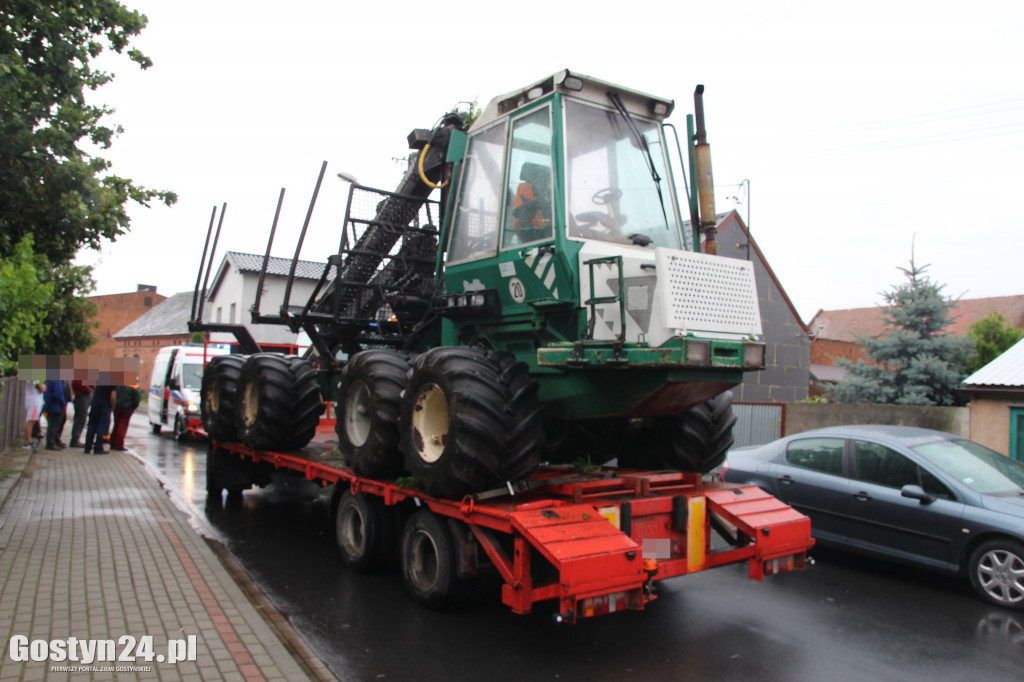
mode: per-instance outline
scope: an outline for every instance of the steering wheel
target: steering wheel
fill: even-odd
[[[622,197],[622,193],[621,189],[609,187],[597,191],[592,197],[593,204],[602,205],[606,205],[617,201]]]

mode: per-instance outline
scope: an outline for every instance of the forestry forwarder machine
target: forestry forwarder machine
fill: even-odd
[[[300,252],[326,166],[321,169],[277,316],[261,314],[260,300],[277,222],[275,215],[252,314],[253,323],[276,323],[307,333],[312,343],[304,358],[261,352],[243,326],[203,323],[199,280],[190,329],[234,332],[247,354],[213,357],[205,372],[202,389],[202,421],[211,438],[260,450],[297,450],[311,441],[327,401],[336,402],[338,444],[348,466],[359,476],[382,479],[408,476],[428,495],[452,498],[502,487],[513,493],[531,488],[530,474],[539,463],[617,462],[622,467],[706,473],[721,463],[732,440],[731,387],[764,364],[765,348],[751,262],[717,256],[712,175],[703,119],[702,85],[695,91],[695,116],[688,115],[685,155],[674,127],[664,123],[675,103],[564,70],[537,83],[492,100],[467,132],[460,113],[445,114],[433,130],[415,129],[409,136],[412,159],[397,191],[387,192],[351,183],[339,252],[330,257],[310,298],[300,306],[290,300]],[[688,202],[682,207],[676,194],[671,150],[684,174]],[[220,225],[208,258],[203,256],[208,281]]]

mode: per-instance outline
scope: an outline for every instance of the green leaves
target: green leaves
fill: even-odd
[[[29,236],[21,239],[15,247],[13,255],[0,261],[0,342],[0,374],[5,375],[16,369],[18,355],[34,352],[36,340],[46,332],[47,326],[43,318],[53,299],[54,284],[44,281],[45,258],[37,258],[33,251],[33,239]]]
[[[127,231],[131,225],[125,206],[130,201],[146,205],[157,199],[168,206],[177,200],[173,191],[148,189],[127,178],[109,174],[110,162],[91,153],[93,146],[108,150],[121,128],[104,121],[113,112],[109,107],[89,105],[84,94],[110,81],[113,74],[92,69],[89,62],[106,50],[127,54],[128,59],[144,69],[153,62],[129,43],[146,26],[146,17],[114,0],[8,0],[0,5],[0,130],[0,260],[11,296],[28,296],[24,283],[34,279],[53,298],[42,309],[33,305],[12,309],[16,319],[0,313],[0,360],[6,361],[13,348],[25,346],[25,334],[34,335],[36,352],[68,352],[91,344],[81,297],[94,287],[88,270],[69,265],[80,248],[98,248],[103,239],[113,240]],[[23,244],[27,244],[39,273],[28,273]],[[36,323],[28,324],[25,314],[38,316]],[[46,338],[43,333],[48,325],[52,333]]]

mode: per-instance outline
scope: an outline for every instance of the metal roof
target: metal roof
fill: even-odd
[[[187,326],[191,311],[193,292],[182,292],[169,297],[122,329],[114,334],[114,338],[149,336],[168,336],[186,334],[190,333]]]
[[[1024,338],[999,356],[964,380],[962,387],[966,388],[975,387],[1010,387],[1017,388],[1024,387]]]

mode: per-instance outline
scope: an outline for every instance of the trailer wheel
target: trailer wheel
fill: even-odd
[[[408,519],[404,527],[401,544],[401,556],[403,579],[408,594],[417,602],[431,609],[440,610],[450,609],[463,603],[468,590],[468,582],[458,576],[454,542],[445,520],[427,509],[421,509]]]
[[[347,463],[361,476],[380,478],[393,478],[403,474],[404,465],[399,447],[399,418],[401,397],[409,367],[409,357],[403,353],[386,350],[367,350],[354,355],[342,372],[338,392],[339,406],[336,427],[340,450],[345,454]]]
[[[320,416],[324,411],[315,371],[309,363],[301,358],[270,353],[261,353],[249,357],[242,367],[238,382],[236,421],[238,433],[245,444],[254,449],[279,449],[288,450],[302,448],[313,438]]]
[[[971,555],[968,564],[968,570],[970,582],[977,595],[990,604],[1019,611],[1024,610],[1024,545],[1014,540],[1002,538],[988,541],[978,546]]]
[[[402,449],[407,469],[422,489],[434,496],[454,497],[498,486],[526,475],[536,466],[544,442],[536,396],[536,384],[529,379],[525,364],[501,358],[482,349],[466,347],[438,347],[419,355],[413,365],[402,401],[401,421]]]
[[[230,441],[237,441],[238,437],[236,428],[235,411],[236,395],[239,377],[245,358],[237,355],[221,355],[211,359],[204,370],[201,385],[201,415],[205,430],[211,440]],[[154,427],[154,432],[159,432],[159,424]]]
[[[379,497],[353,493],[347,490],[339,502],[335,518],[336,540],[343,563],[357,572],[367,572],[387,567],[394,555],[398,537],[398,529],[394,512]]]
[[[659,424],[662,429],[663,457],[667,466],[687,472],[707,473],[724,462],[728,450],[734,442],[733,429],[736,419],[731,407],[733,395],[729,390],[714,398],[696,406],[679,416],[662,418]]]

